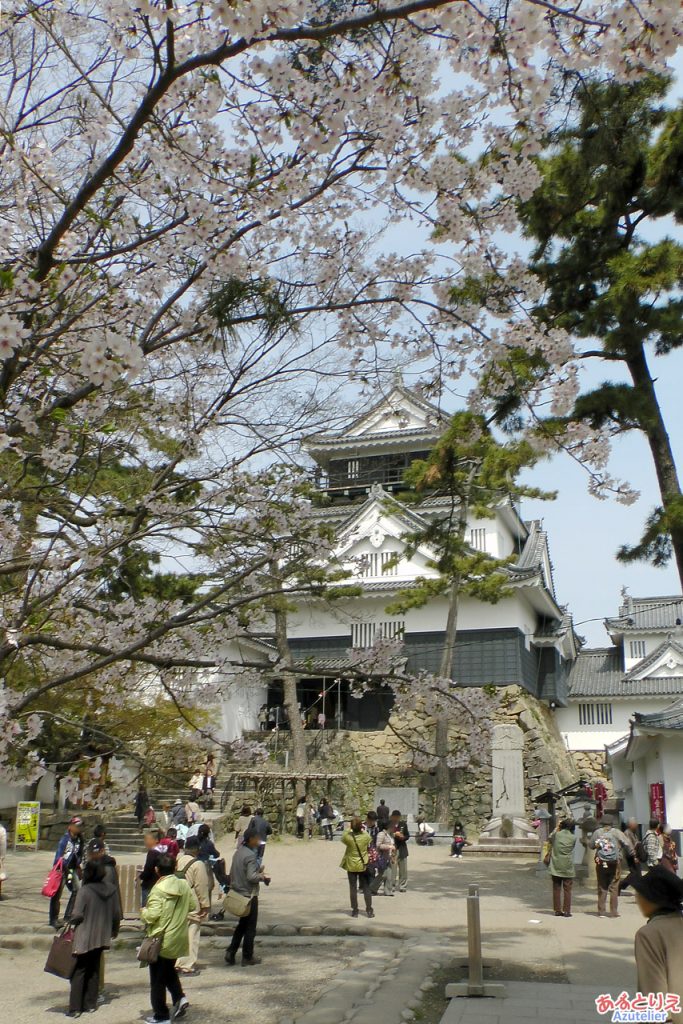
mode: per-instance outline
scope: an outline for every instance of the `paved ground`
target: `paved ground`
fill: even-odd
[[[527,1020],[602,1021],[590,1006],[595,994],[634,989],[633,936],[642,921],[631,897],[623,898],[620,919],[597,919],[593,887],[576,886],[574,917],[558,919],[550,913],[550,879],[537,876],[530,860],[504,857],[449,860],[443,847],[412,849],[408,894],[375,899],[376,919],[349,918],[346,877],[339,867],[341,845],[288,839],[270,844],[266,859],[274,884],[262,892],[259,949],[265,963],[256,969],[226,968],[221,964],[228,926],[215,928],[202,939],[203,974],[186,982],[187,993],[193,1005],[191,1024],[239,1019],[247,1024],[279,1024],[284,1021],[320,1024],[368,1020],[368,1007],[381,991],[382,1021],[411,1019],[436,967],[466,953],[465,898],[470,881],[481,885],[484,955],[501,959],[498,977],[543,980],[527,989],[510,989],[505,1001],[457,1000],[450,1005],[448,1024]],[[50,935],[46,927],[47,903],[38,893],[52,858],[47,852],[10,855],[4,901],[0,905],[0,993],[15,992],[13,1003],[2,998],[13,1024],[32,1024],[45,1013],[60,1013],[65,1009],[66,984],[41,972]],[[147,974],[134,962],[135,931],[123,931],[121,947],[109,953],[107,975],[112,1001],[98,1013],[103,1024],[137,1021],[147,1008]],[[546,1011],[556,997],[574,1016]],[[133,864],[141,858],[129,857],[121,860]]]

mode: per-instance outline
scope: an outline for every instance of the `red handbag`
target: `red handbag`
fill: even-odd
[[[52,867],[41,890],[41,894],[50,899],[58,893],[63,883],[63,860],[61,857]]]

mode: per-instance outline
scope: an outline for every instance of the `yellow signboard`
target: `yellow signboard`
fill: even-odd
[[[37,850],[39,841],[40,802],[19,802],[17,806],[15,836],[15,849],[21,847],[32,847]]]

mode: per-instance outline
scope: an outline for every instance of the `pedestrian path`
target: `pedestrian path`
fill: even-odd
[[[511,981],[504,983],[506,995],[502,998],[452,998],[440,1024],[521,1024],[525,1022],[557,1022],[561,1024],[589,1024],[593,1021],[606,1020],[598,1015],[595,1004],[596,994],[595,986]]]

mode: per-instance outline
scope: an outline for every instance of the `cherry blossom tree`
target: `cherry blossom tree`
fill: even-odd
[[[299,535],[317,551],[296,476],[263,467],[324,409],[341,372],[363,377],[396,348],[418,358],[435,349],[451,369],[478,371],[498,345],[510,345],[518,335],[556,361],[569,344],[563,335],[513,323],[489,338],[469,309],[453,308],[451,289],[463,274],[485,274],[500,260],[494,235],[512,224],[516,202],[530,195],[538,179],[533,163],[538,132],[567,97],[566,78],[598,64],[624,82],[665,66],[679,40],[673,6],[651,2],[559,4],[538,0],[474,3],[451,0],[221,0],[180,4],[167,0],[94,0],[89,4],[5,0],[0,25],[0,175],[0,558],[1,772],[9,778],[28,771],[19,751],[25,739],[39,772],[40,709],[74,684],[89,680],[94,694],[116,684],[125,701],[125,675],[147,669],[172,698],[186,674],[215,663],[214,636],[239,636],[266,595],[261,568],[284,555],[279,538]],[[175,584],[153,568],[159,556],[171,557],[190,581]],[[462,156],[474,145],[487,153],[474,173]],[[273,536],[268,552],[253,541]]]

